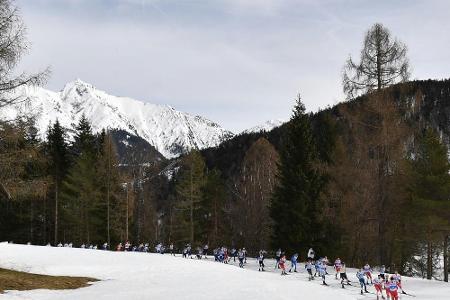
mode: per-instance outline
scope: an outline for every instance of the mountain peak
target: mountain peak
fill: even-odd
[[[66,84],[61,92],[57,93],[42,89],[24,89],[17,92],[21,95],[33,99],[30,103],[31,107],[23,107],[19,104],[7,111],[0,112],[0,119],[12,119],[20,115],[34,113],[41,138],[45,138],[47,127],[58,119],[63,127],[68,129],[69,137],[80,118],[83,114],[89,120],[95,132],[99,132],[103,129],[113,129],[126,131],[131,135],[140,137],[146,141],[166,158],[172,158],[192,149],[200,149],[216,146],[223,141],[232,137],[233,133],[221,127],[215,123],[203,117],[199,117],[178,111],[167,105],[154,105],[130,98],[113,96],[104,91],[98,90],[92,85],[79,79]]]
[[[285,121],[281,119],[273,119],[267,121],[262,124],[255,126],[246,130],[242,131],[242,133],[256,133],[265,131],[266,132],[270,131],[275,128],[281,126]]]
[[[84,95],[85,94],[91,90],[95,90],[96,89],[93,85],[86,82],[78,78],[66,84],[65,85],[63,89],[62,92],[63,95],[67,95],[70,93],[75,92],[80,96]]]

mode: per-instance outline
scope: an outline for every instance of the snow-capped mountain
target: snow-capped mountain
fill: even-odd
[[[268,132],[275,128],[280,126],[284,123],[287,121],[285,121],[280,119],[277,119],[273,120],[269,120],[265,122],[264,123],[242,131],[243,134],[250,133]]]
[[[29,100],[0,110],[0,119],[12,119],[20,115],[34,116],[41,137],[45,137],[48,126],[57,119],[60,121],[61,125],[68,129],[69,136],[83,114],[91,123],[94,131],[98,132],[104,129],[111,129],[124,130],[145,140],[167,158],[173,158],[190,149],[200,149],[217,146],[223,141],[232,137],[233,133],[221,127],[217,124],[200,116],[195,116],[178,111],[167,105],[156,105],[125,97],[118,97],[110,95],[81,80],[77,80],[67,84],[61,92],[54,92],[38,87],[24,87],[16,91],[17,96],[30,98]]]

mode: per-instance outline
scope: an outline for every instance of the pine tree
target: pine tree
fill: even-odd
[[[54,244],[58,244],[58,235],[59,205],[60,205],[59,200],[61,184],[67,174],[70,162],[69,161],[68,146],[66,142],[64,130],[57,119],[54,125],[48,129],[46,151],[49,158],[49,167],[50,175],[52,176],[54,185],[54,202],[55,200],[54,209]]]
[[[317,155],[311,128],[310,118],[305,112],[305,107],[299,95],[288,126],[286,135],[283,140],[283,146],[280,152],[280,159],[277,184],[275,188],[270,213],[274,223],[272,242],[272,246],[291,252],[313,246],[320,252],[321,225],[319,223],[319,209],[318,204],[322,183],[322,178],[313,165]]]

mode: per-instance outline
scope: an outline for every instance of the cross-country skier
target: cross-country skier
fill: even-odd
[[[326,275],[330,275],[329,274],[327,271],[326,267],[328,266],[329,262],[328,258],[327,257],[326,255],[325,257],[320,260],[325,264],[325,271]]]
[[[373,280],[373,283],[375,288],[377,299],[378,300],[379,300],[379,296],[381,295],[381,298],[384,299],[386,299],[385,298],[382,292],[383,288],[384,281],[380,274]]]
[[[209,247],[208,244],[205,244],[203,248],[203,255],[206,259],[207,257]]]
[[[119,243],[116,248],[116,251],[122,251],[123,250],[123,246],[122,243]]]
[[[311,248],[310,248],[307,254],[308,260],[313,261],[315,256],[315,253],[313,249]]]
[[[197,259],[202,259],[203,254],[203,250],[202,247],[198,246],[200,247],[197,247]]]
[[[279,264],[281,257],[282,253],[281,249],[278,249],[276,252],[275,256],[276,262],[275,269],[279,268]]]
[[[344,279],[347,283],[345,284],[350,285],[350,282],[347,276],[346,271],[346,267],[344,262],[341,263],[340,274],[342,288],[344,288]]]
[[[328,285],[325,280],[326,278],[326,273],[327,275],[326,269],[326,265],[324,261],[321,261],[319,265],[319,275],[322,279],[323,283],[321,284],[326,285]]]
[[[389,293],[388,296],[389,298],[389,295],[392,300],[398,300],[398,287],[399,289],[398,283],[395,279],[394,276],[391,276],[390,280],[387,284],[386,289]]]
[[[401,276],[398,272],[397,270],[393,276],[392,276],[397,283],[398,287],[402,290],[402,294],[407,294],[403,289],[401,281]]]
[[[317,259],[319,260],[316,260],[314,264],[315,270],[314,277],[319,276],[320,276],[320,271],[319,273],[321,264],[321,259]]]
[[[356,277],[358,278],[361,288],[361,294],[363,294],[363,289],[365,293],[368,293],[366,285],[365,278],[366,277],[363,269],[362,268],[356,273]]]
[[[224,250],[222,246],[220,249],[219,247],[218,254],[218,258],[219,262],[223,263],[224,261]]]
[[[243,268],[244,264],[244,254],[242,250],[243,249],[239,249],[238,253],[239,267],[242,268]]]
[[[186,250],[187,248],[187,256],[189,256],[189,258],[192,258],[192,249],[190,244],[187,244]]]
[[[372,284],[373,283],[372,278],[371,272],[372,270],[369,264],[367,262],[366,264],[363,268],[364,273],[368,280],[366,281],[368,282],[370,278],[370,284]]]
[[[242,250],[244,257],[244,262],[246,265],[247,261],[247,249],[246,251],[245,246]]]
[[[297,263],[298,255],[296,252],[293,256],[292,254],[291,260],[290,258],[291,266],[289,272],[291,272],[293,268],[295,273],[296,271],[297,273]]]
[[[280,258],[278,264],[279,267],[282,271],[281,275],[287,275],[286,270],[286,265],[285,267],[286,261],[286,257],[284,253],[282,253]]]
[[[225,247],[223,247],[223,262],[226,264],[228,264],[230,259],[229,260],[228,249]],[[244,260],[245,258],[245,254],[243,254],[244,256]]]
[[[334,268],[336,272],[335,277],[337,281],[338,278],[338,274],[340,274],[340,270],[342,266],[340,258],[337,258],[334,263]]]
[[[236,262],[237,250],[233,247],[231,250],[231,257],[233,257],[233,261]]]
[[[261,250],[258,255],[257,260],[259,264],[259,271],[265,271],[264,268],[265,267],[264,262],[264,252]]]
[[[169,248],[170,254],[174,256],[175,256],[174,250],[174,246],[173,243],[170,243]]]
[[[379,274],[382,279],[387,282],[387,279],[385,275],[386,269],[384,265],[383,264],[380,268],[379,273],[381,274]]]
[[[314,280],[314,277],[312,273],[312,270],[314,266],[311,260],[308,260],[305,265],[305,269],[306,269],[308,273],[308,277],[309,281]]]
[[[219,252],[218,248],[214,248],[216,249],[213,249],[213,254],[216,262],[219,261],[218,256]]]

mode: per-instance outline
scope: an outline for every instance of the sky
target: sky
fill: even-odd
[[[412,79],[440,79],[450,77],[450,1],[424,0],[387,1],[345,0],[143,0],[16,0],[27,28],[30,49],[18,68],[32,73],[50,66],[52,73],[45,87],[55,91],[62,90],[66,83],[79,78],[113,95],[130,97],[150,103],[171,105],[178,110],[206,117],[236,133],[271,119],[289,120],[296,96],[300,93],[308,111],[315,111],[345,100],[341,84],[342,67],[349,55],[358,59],[365,32],[376,22],[381,22],[400,40],[408,46],[408,55],[412,68]]]

